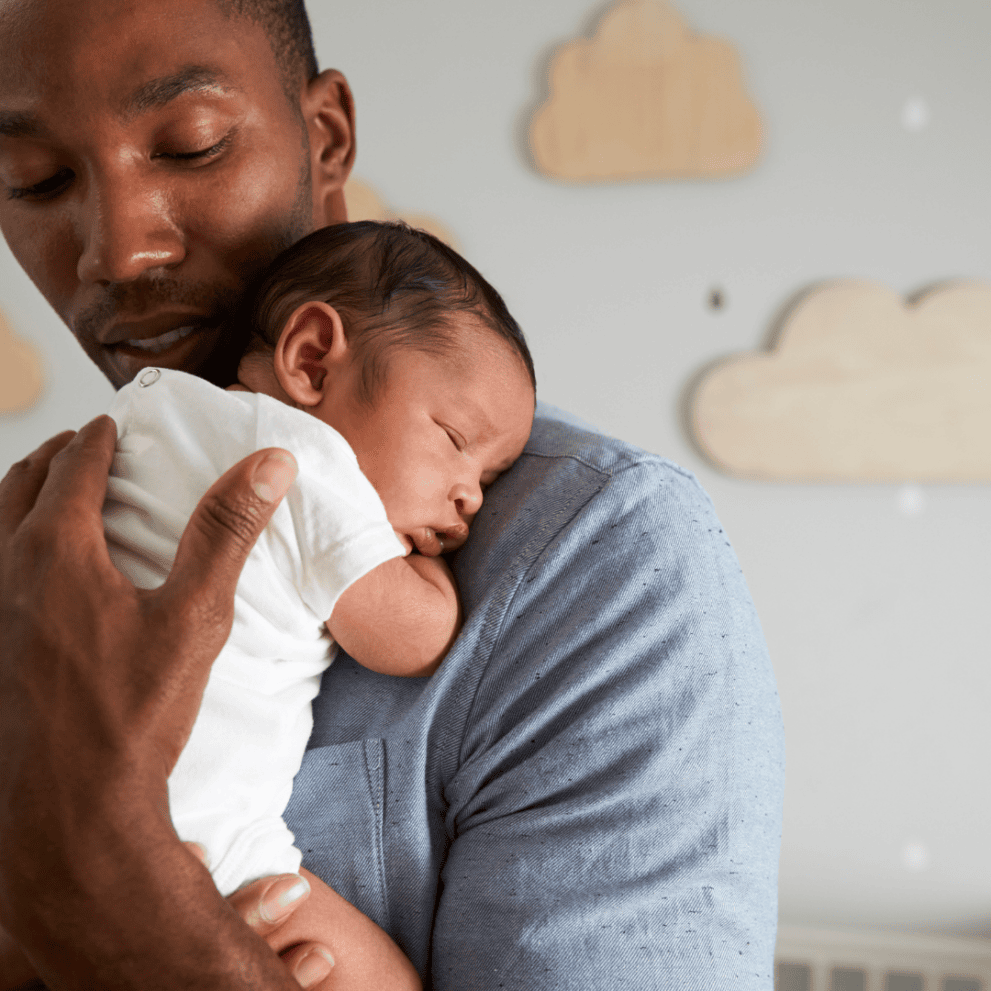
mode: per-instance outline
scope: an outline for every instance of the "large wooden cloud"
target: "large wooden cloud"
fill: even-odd
[[[551,63],[548,101],[535,113],[530,132],[531,153],[539,170],[555,178],[582,182],[659,178],[730,176],[752,168],[761,148],[761,124],[758,112],[746,93],[737,54],[729,42],[692,34],[676,11],[663,0],[620,0],[604,15],[593,38],[572,40],[557,50]]]
[[[710,367],[698,380],[690,398],[689,421],[697,444],[716,466],[729,473],[756,479],[787,481],[880,482],[991,482],[991,286],[975,283],[948,283],[908,301],[881,285],[856,280],[824,285],[805,296],[786,316],[774,347],[769,352],[738,355]]]
[[[0,311],[0,413],[9,413],[21,411],[32,405],[41,393],[43,381],[41,361],[37,352],[31,344],[16,335],[13,329]]]

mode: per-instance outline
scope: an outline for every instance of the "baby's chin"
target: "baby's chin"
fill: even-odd
[[[405,550],[405,556],[407,556],[415,550],[415,546],[412,540],[404,533],[398,530],[394,530],[398,538],[403,545]]]

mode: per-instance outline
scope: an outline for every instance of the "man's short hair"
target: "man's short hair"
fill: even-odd
[[[316,77],[319,69],[313,44],[310,24],[303,0],[214,0],[225,16],[244,17],[260,26],[269,40],[287,97],[293,105],[298,105],[299,94],[303,84]]]
[[[249,325],[252,342],[248,351],[273,351],[290,316],[302,304],[313,299],[325,302],[338,311],[356,358],[362,362],[360,382],[361,398],[371,403],[385,378],[391,354],[404,348],[444,357],[466,344],[464,321],[454,326],[451,315],[464,313],[483,335],[487,329],[508,343],[525,368],[535,388],[534,364],[521,329],[497,291],[460,255],[431,234],[399,222],[364,221],[329,226],[312,232],[277,257],[248,293],[242,312]]]

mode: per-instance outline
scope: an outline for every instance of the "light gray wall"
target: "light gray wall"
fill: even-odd
[[[552,46],[588,29],[602,10],[582,0],[370,0],[361,4],[310,0],[321,62],[347,73],[358,101],[359,173],[397,208],[434,214],[456,233],[467,256],[502,290],[533,344],[541,397],[696,471],[711,494],[737,550],[762,618],[778,677],[788,741],[788,777],[781,873],[781,916],[784,921],[983,929],[991,920],[991,859],[986,855],[991,809],[985,782],[989,751],[991,540],[989,487],[785,486],[740,482],[720,476],[703,462],[681,432],[678,413],[684,383],[705,363],[725,353],[760,346],[780,308],[803,286],[839,276],[877,279],[905,293],[950,276],[990,280],[991,3],[969,0],[679,0],[678,7],[696,29],[735,41],[768,131],[763,159],[752,175],[731,181],[570,188],[542,179],[526,166],[521,139]],[[60,428],[78,425],[105,405],[111,393],[4,249],[0,254],[0,306],[47,357],[49,389],[43,403],[25,415],[0,417],[0,463],[8,463]],[[909,98],[924,98],[932,112],[929,127],[912,133],[900,121]],[[724,290],[729,306],[716,313],[704,304],[714,285]]]

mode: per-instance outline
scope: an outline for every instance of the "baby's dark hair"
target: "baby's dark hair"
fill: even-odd
[[[472,315],[480,330],[489,329],[509,344],[519,358],[535,387],[533,362],[522,331],[496,290],[463,257],[432,235],[399,222],[360,221],[317,229],[278,256],[247,296],[246,305],[252,340],[248,351],[273,351],[289,316],[308,300],[324,301],[339,312],[349,341],[361,363],[360,386],[363,400],[371,403],[387,372],[388,360],[394,351],[409,349],[440,356],[456,351],[466,330],[452,325],[451,314]]]

